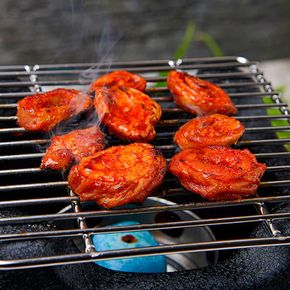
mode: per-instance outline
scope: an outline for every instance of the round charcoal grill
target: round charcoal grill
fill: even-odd
[[[32,289],[115,289],[161,289],[249,289],[259,287],[289,289],[289,251],[290,237],[289,228],[290,206],[289,184],[290,154],[287,150],[290,139],[287,104],[283,103],[256,64],[241,57],[186,59],[175,62],[166,60],[107,64],[81,64],[14,66],[0,66],[0,197],[0,272],[3,289],[16,289],[20,286]],[[86,90],[91,80],[111,70],[126,70],[140,74],[145,77],[148,83],[147,93],[163,107],[163,116],[157,127],[157,136],[153,143],[168,160],[178,151],[172,140],[173,135],[180,125],[193,117],[175,106],[166,85],[164,73],[175,68],[190,72],[219,85],[228,92],[238,109],[237,119],[244,123],[247,131],[235,147],[240,148],[249,148],[259,160],[267,164],[267,171],[256,196],[237,201],[208,202],[182,188],[173,175],[167,174],[163,185],[153,195],[167,199],[174,203],[159,205],[139,205],[135,207],[106,210],[100,209],[93,203],[81,203],[78,198],[67,186],[66,173],[42,172],[39,168],[40,160],[52,134],[60,134],[79,126],[84,126],[87,118],[96,118],[90,111],[57,127],[51,135],[28,132],[17,126],[16,109],[17,100],[40,91],[46,91],[59,87],[73,88]],[[209,227],[217,240],[176,242],[147,248],[136,248],[128,250],[112,250],[97,252],[94,248],[91,237],[96,233],[128,231],[127,228],[116,227],[108,229],[99,222],[105,217],[120,218],[142,214],[191,211],[201,218],[184,221],[158,220],[131,227],[129,231],[152,230],[167,231]],[[104,259],[180,253],[211,253],[219,251],[218,263],[198,269],[156,274],[124,273],[105,269],[92,262]],[[108,146],[121,143],[117,139],[108,137]]]

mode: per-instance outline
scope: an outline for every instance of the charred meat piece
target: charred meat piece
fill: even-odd
[[[186,111],[193,114],[202,115],[208,115],[212,114],[217,113],[228,115],[236,114],[237,110],[234,105],[230,98],[226,92],[216,85],[183,72],[171,71],[168,76],[167,82],[169,90],[170,90],[174,97],[176,104]]]
[[[154,126],[159,120],[162,112],[160,106],[147,95],[133,88],[117,87],[112,87],[110,88],[105,87],[101,88],[97,88],[95,92],[95,97],[94,104],[100,121],[108,127],[110,133],[117,135],[120,139],[138,142],[143,142],[150,141],[154,138],[156,134]]]
[[[209,200],[227,200],[240,199],[243,197],[255,194],[260,182],[262,176],[266,169],[266,165],[262,163],[258,163],[254,155],[247,150],[236,150],[224,147],[205,147],[199,148],[183,150],[172,158],[169,167],[170,172],[177,176],[183,186],[189,190],[200,195]]]
[[[166,161],[164,157],[149,144],[139,143],[134,143],[126,146],[115,146],[97,153],[93,156],[83,158],[79,164],[72,167],[68,177],[69,184],[73,191],[80,196],[81,200],[94,200],[98,204],[106,208],[110,208],[134,202],[142,202],[159,186],[163,179],[166,171]]]
[[[42,159],[41,168],[42,169],[64,170],[69,167],[69,165],[75,162],[79,162],[83,157],[92,155],[100,150],[104,149],[105,145],[105,136],[97,126],[93,126],[88,128],[84,129],[75,130],[67,134],[59,136],[54,136],[51,143]]]
[[[205,116],[193,119],[182,126],[178,130],[175,135],[174,140],[182,150],[183,149],[202,147],[214,145],[221,146],[229,146],[237,142],[237,141],[243,134],[245,129],[243,125],[237,120],[231,117],[224,115],[218,114],[214,114],[209,116]]]
[[[49,131],[59,123],[64,120],[76,115],[92,106],[92,101],[90,96],[79,91],[67,89],[56,89],[45,93],[41,93],[26,97],[18,102],[17,113],[18,121],[19,125],[30,131]]]
[[[109,86],[107,87],[116,86],[121,86],[128,87],[136,89],[140,91],[145,91],[146,85],[146,80],[140,76],[126,71],[115,71],[108,74],[102,76],[96,80],[92,83],[90,88],[90,92],[94,92],[96,88],[100,87]]]

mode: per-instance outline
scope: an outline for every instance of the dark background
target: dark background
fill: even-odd
[[[186,52],[186,56],[193,57],[220,55],[242,55],[252,59],[261,60],[290,57],[290,1],[284,0],[271,1],[267,0],[243,0],[239,1],[223,0],[212,1],[208,0],[200,1],[173,0],[163,1],[149,0],[145,1],[131,0],[112,0],[108,1],[94,0],[28,0],[22,1],[0,0],[0,48],[1,64],[20,64],[109,61],[115,60],[158,59],[172,58],[184,35],[189,23],[196,29]],[[202,40],[204,35],[209,42]]]

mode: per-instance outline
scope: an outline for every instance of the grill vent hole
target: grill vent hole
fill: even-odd
[[[181,219],[178,215],[173,212],[169,211],[159,212],[155,217],[155,221],[156,223],[175,222],[181,221]],[[174,238],[176,238],[180,237],[183,233],[183,229],[182,228],[179,228],[175,229],[161,230],[161,232],[165,233],[165,234]]]

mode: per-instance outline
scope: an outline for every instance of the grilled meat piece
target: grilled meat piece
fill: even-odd
[[[109,86],[109,87],[114,86],[121,86],[128,87],[136,89],[140,91],[145,91],[146,85],[146,80],[140,76],[129,72],[127,71],[115,71],[108,74],[102,76],[96,80],[92,83],[90,88],[90,92],[94,92],[96,88],[100,87]]]
[[[26,97],[18,102],[17,113],[18,121],[19,125],[30,131],[49,131],[59,123],[64,120],[76,115],[92,106],[92,101],[90,96],[81,92],[76,90],[65,89],[57,89],[44,93],[40,93]]]
[[[156,134],[154,126],[159,120],[162,112],[160,106],[147,95],[133,88],[117,87],[101,87],[103,88],[96,88],[94,104],[100,121],[108,127],[110,133],[117,135],[120,139],[138,142],[143,142],[150,141],[154,138]]]
[[[169,90],[170,90],[174,97],[176,104],[186,111],[193,114],[202,115],[208,115],[212,114],[217,113],[228,115],[236,114],[237,110],[234,105],[230,98],[226,92],[216,85],[183,72],[171,71],[168,76],[167,82]]]
[[[200,195],[209,200],[226,200],[239,199],[243,197],[255,194],[260,182],[262,176],[266,169],[266,165],[262,163],[258,163],[254,155],[247,150],[236,150],[224,147],[219,147],[206,147],[183,150],[172,158],[169,167],[170,172],[177,176],[183,186],[189,190]]]
[[[134,143],[126,146],[115,146],[99,152],[92,156],[83,158],[78,165],[73,166],[69,174],[68,179],[69,184],[73,191],[80,196],[81,200],[94,200],[98,204],[106,208],[110,208],[134,202],[142,202],[159,186],[162,181],[166,171],[166,160],[152,145],[143,143]]]
[[[75,130],[67,134],[59,136],[54,136],[51,143],[42,159],[41,168],[42,169],[65,170],[71,163],[75,162],[79,162],[83,157],[92,155],[100,150],[104,149],[105,145],[105,136],[97,126],[93,126],[88,128],[84,129]]]
[[[182,149],[210,146],[212,145],[223,146],[229,146],[235,143],[243,134],[245,129],[243,125],[237,120],[231,117],[225,115],[217,114],[213,114],[215,115],[205,116],[193,119],[182,126],[178,130],[175,135],[174,140],[178,145]]]

